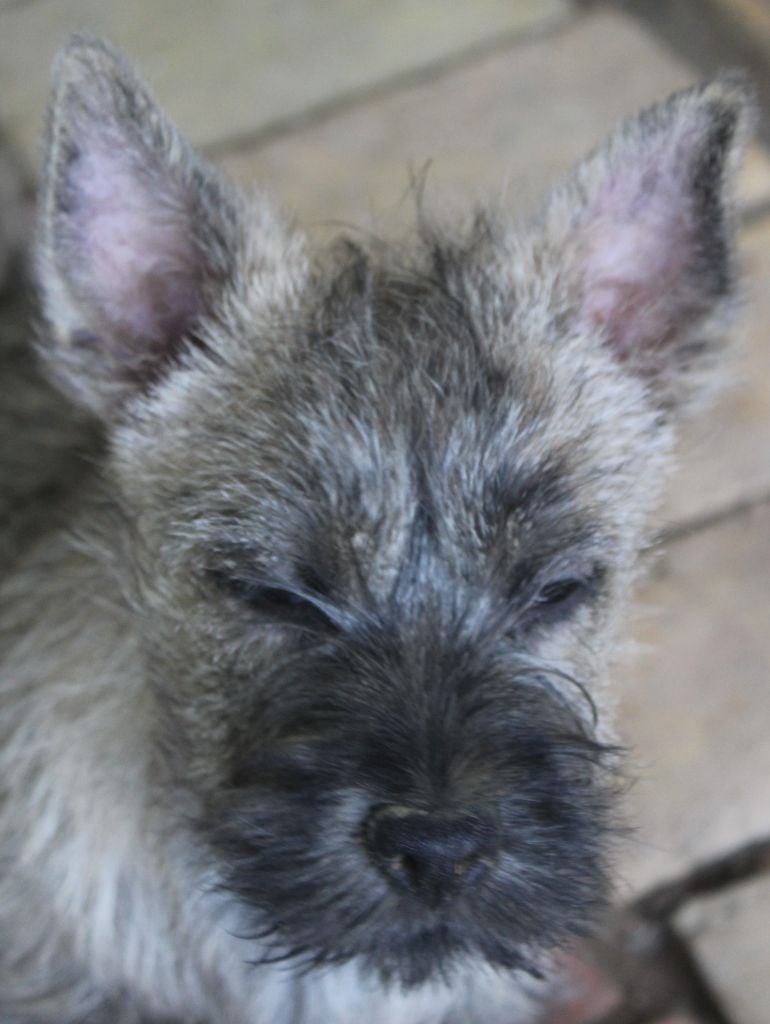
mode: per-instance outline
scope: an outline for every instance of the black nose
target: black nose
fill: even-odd
[[[430,813],[399,805],[387,805],[376,809],[368,817],[364,830],[365,845],[374,863],[395,887],[407,890],[433,908],[480,877],[492,863],[498,849],[498,831],[493,821],[472,813]]]

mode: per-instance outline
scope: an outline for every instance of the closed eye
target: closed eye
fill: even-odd
[[[555,606],[562,605],[573,600],[587,586],[586,581],[578,578],[564,578],[549,583],[542,587],[535,599],[535,604],[539,606]]]
[[[232,596],[251,609],[264,620],[315,631],[324,630],[336,631],[338,626],[319,600],[290,588],[227,576],[220,572],[213,575],[220,589]]]
[[[527,626],[552,624],[568,620],[579,607],[595,596],[604,573],[600,567],[595,567],[588,576],[565,576],[549,580],[541,586],[523,613],[523,623]]]

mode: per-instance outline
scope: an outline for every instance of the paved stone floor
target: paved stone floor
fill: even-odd
[[[445,205],[487,190],[523,208],[623,115],[743,54],[756,76],[770,68],[770,2],[762,0],[691,0],[572,3],[567,0],[357,0],[272,2],[183,0],[0,0],[0,124],[30,163],[35,159],[50,56],[68,31],[84,28],[112,38],[139,63],[160,98],[185,131],[238,179],[266,185],[317,232],[337,230],[341,221],[376,226],[409,217],[408,171],[429,165],[429,192]],[[770,338],[770,159],[755,144],[742,181],[743,245],[753,307],[745,352],[735,369],[736,386],[683,443],[683,459],[660,523],[665,542],[639,597],[631,628],[637,643],[617,668],[623,734],[630,747],[636,784],[628,795],[628,816],[636,830],[618,853],[619,901],[630,899],[651,886],[770,831]],[[759,878],[687,906],[674,922],[732,1024],[767,1024],[770,1017],[770,883]]]

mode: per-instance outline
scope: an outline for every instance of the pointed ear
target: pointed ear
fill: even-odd
[[[730,75],[676,95],[625,123],[609,142],[580,165],[572,179],[552,197],[546,213],[548,243],[557,244],[579,329],[600,338],[621,364],[644,378],[661,408],[681,406],[702,387],[737,306],[738,291],[735,246],[737,215],[734,195],[736,171],[753,119],[753,108],[741,77]]]
[[[44,308],[51,331],[46,356],[60,382],[79,401],[107,419],[133,393],[150,385],[189,340],[198,318],[232,270],[237,202],[227,185],[200,160],[159,111],[122,57],[94,39],[75,37],[57,58],[50,106],[38,238],[38,268]]]

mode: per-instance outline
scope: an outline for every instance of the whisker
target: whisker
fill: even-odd
[[[550,685],[554,679],[572,686],[578,692],[590,709],[593,727],[597,725],[599,720],[598,709],[595,701],[585,684],[563,668],[544,662],[533,662],[530,666],[525,665],[523,672],[516,674],[526,678],[530,676],[539,682],[545,682]],[[556,697],[563,698],[558,689],[550,687]]]

